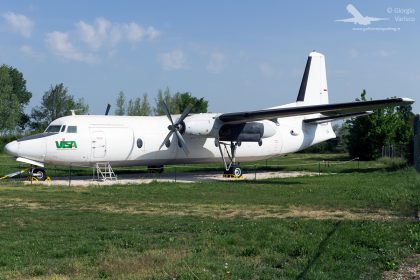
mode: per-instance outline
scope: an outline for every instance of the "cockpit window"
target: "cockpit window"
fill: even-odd
[[[60,132],[61,126],[62,125],[51,125],[44,131],[47,133],[56,133]]]
[[[61,129],[61,132],[64,132],[66,127],[66,125],[63,125]]]
[[[77,133],[77,126],[68,126],[67,133]]]

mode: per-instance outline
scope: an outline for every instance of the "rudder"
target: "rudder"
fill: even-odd
[[[308,58],[296,102],[300,103],[302,105],[308,105],[327,104],[329,103],[328,96],[327,78],[326,75],[325,58],[323,54],[316,52],[311,52]]]

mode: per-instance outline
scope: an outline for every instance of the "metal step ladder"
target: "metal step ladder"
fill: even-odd
[[[96,163],[96,179],[99,180],[103,181],[110,180],[117,180],[117,177],[112,168],[109,162],[104,162],[106,163]]]

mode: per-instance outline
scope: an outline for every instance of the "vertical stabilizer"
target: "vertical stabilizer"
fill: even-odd
[[[329,104],[328,97],[328,92],[326,72],[325,62],[325,58],[323,54],[315,52],[311,52],[309,55],[302,80],[297,99],[296,101],[301,103],[301,105]]]

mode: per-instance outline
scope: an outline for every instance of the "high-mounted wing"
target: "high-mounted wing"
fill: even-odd
[[[287,117],[315,114],[319,113],[323,115],[322,117],[328,117],[334,119],[343,118],[365,114],[373,110],[385,107],[392,106],[408,105],[414,103],[414,100],[407,98],[393,98],[389,99],[343,103],[314,105],[291,107],[287,107],[254,111],[230,113],[223,114],[218,116],[218,119],[225,123],[239,123]]]

